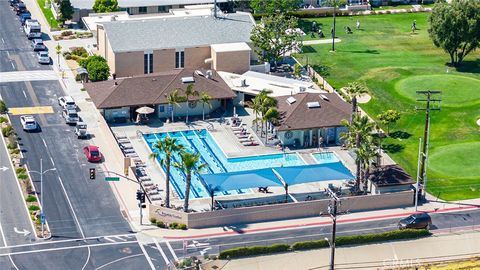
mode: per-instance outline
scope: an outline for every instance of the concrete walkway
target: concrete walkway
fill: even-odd
[[[425,263],[443,260],[451,260],[472,257],[480,253],[480,231],[467,232],[469,233],[455,234],[435,235],[427,238],[409,241],[401,241],[350,247],[342,247],[336,249],[335,269],[388,269],[402,267],[414,267]],[[263,256],[232,260],[225,265],[221,270],[238,270],[242,269],[259,270],[273,270],[294,269],[298,270],[309,269],[328,269],[330,260],[330,249],[318,249],[309,251],[284,253],[277,255]]]
[[[303,45],[308,45],[325,44],[330,44],[332,43],[332,39],[330,38],[326,38],[328,39],[314,40],[308,40],[303,42]],[[337,38],[335,38],[335,43],[337,43],[341,42],[341,39]]]

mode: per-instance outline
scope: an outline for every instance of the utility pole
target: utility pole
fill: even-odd
[[[332,219],[332,226],[333,224],[332,231],[331,239],[329,242],[331,249],[330,266],[330,270],[334,270],[335,260],[335,249],[336,229],[337,208],[337,204],[340,200],[335,193],[329,188],[326,190],[331,198],[331,201],[328,207],[328,212],[330,215]]]
[[[42,208],[40,216],[42,223],[41,221],[41,225],[42,237],[46,237],[44,235],[44,224],[45,216],[44,212],[45,210],[44,198],[43,175],[48,172],[51,171],[56,171],[56,168],[53,168],[43,171],[43,161],[44,160],[40,159],[40,171],[38,171],[30,170],[30,173],[36,173],[40,175],[40,186],[41,184],[40,191],[41,191],[40,195],[40,199],[42,207]]]
[[[426,172],[428,157],[429,136],[430,126],[430,110],[440,110],[439,102],[441,102],[441,98],[437,96],[441,95],[441,91],[428,90],[426,91],[416,91],[417,94],[425,97],[416,100],[419,102],[426,102],[425,108],[420,108],[416,107],[417,111],[421,110],[426,112],[424,134],[423,143],[420,162],[419,176],[421,184],[423,185],[422,190],[422,196],[425,197],[426,193],[426,183],[427,181],[426,176]]]
[[[336,27],[336,12],[337,2],[338,1],[334,0],[333,5],[334,3],[333,16],[333,25],[332,42],[332,52],[335,52],[335,43]]]

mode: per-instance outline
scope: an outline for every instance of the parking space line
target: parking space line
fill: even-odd
[[[154,237],[153,239],[154,243],[159,251],[161,255],[165,261],[168,266],[169,262],[169,261],[166,255],[156,239]]]
[[[145,249],[143,245],[141,243],[137,242],[144,255],[152,270],[155,270],[155,266],[154,266],[152,261]]]
[[[166,240],[165,241],[165,242],[168,248],[172,254],[176,262],[177,260],[178,262],[178,258],[169,242]]]

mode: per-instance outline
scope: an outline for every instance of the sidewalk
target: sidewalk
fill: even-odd
[[[402,267],[413,267],[418,266],[424,263],[442,260],[448,260],[468,258],[472,257],[480,253],[480,231],[459,234],[437,235],[422,239],[407,241],[400,241],[351,247],[344,247],[336,248],[335,259],[335,269],[386,269]],[[271,270],[294,269],[298,270],[307,269],[328,269],[330,260],[330,249],[325,248],[307,251],[297,252],[289,252],[277,255],[263,256],[232,260],[228,262],[222,270],[238,270],[242,269],[257,270]]]

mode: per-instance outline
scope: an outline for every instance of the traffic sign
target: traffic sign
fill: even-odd
[[[40,214],[40,218],[41,224],[45,224],[45,216],[42,212],[42,214]]]
[[[120,181],[120,178],[118,177],[105,177],[105,181]]]

